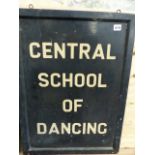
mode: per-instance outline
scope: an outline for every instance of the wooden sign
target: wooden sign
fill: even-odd
[[[24,152],[34,155],[64,153],[64,154],[73,153],[117,153],[119,149],[120,139],[126,99],[129,76],[134,38],[134,15],[129,14],[109,13],[66,11],[32,10],[28,9],[20,10],[20,122]]]

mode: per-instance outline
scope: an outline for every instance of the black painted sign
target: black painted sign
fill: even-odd
[[[116,153],[119,149],[120,138],[126,99],[132,51],[134,39],[134,16],[128,14],[84,12],[29,10],[20,10],[20,121],[22,137],[25,152],[33,154],[56,153]]]

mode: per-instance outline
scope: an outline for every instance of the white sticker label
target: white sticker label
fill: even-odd
[[[122,29],[122,25],[120,24],[116,24],[113,26],[113,30],[116,31],[121,31]]]

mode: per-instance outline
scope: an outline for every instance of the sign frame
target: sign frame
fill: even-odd
[[[120,120],[117,124],[116,130],[115,133],[115,139],[113,143],[113,147],[80,147],[56,148],[57,147],[49,148],[37,148],[31,147],[31,145],[29,141],[28,122],[26,115],[26,101],[25,92],[23,91],[25,86],[23,81],[24,75],[22,71],[22,66],[21,64],[20,66],[20,125],[22,138],[23,148],[25,154],[29,153],[31,155],[51,154],[55,154],[60,153],[58,154],[87,153],[95,154],[104,153],[108,154],[111,153],[117,153],[119,150],[120,141],[123,122],[127,94],[130,71],[131,65],[132,54],[134,42],[134,30],[135,18],[133,14],[112,13],[98,12],[94,12],[74,11],[50,10],[30,9],[20,9],[19,12],[19,18],[21,19],[26,18],[34,18],[41,19],[46,18],[51,19],[55,18],[60,19],[71,19],[84,20],[103,21],[101,20],[108,21],[115,21],[126,22],[128,25],[125,49],[126,47],[123,68],[123,80],[121,84],[120,100],[121,108],[122,109],[119,109],[120,116]],[[20,45],[19,50],[22,50],[22,44],[20,41]],[[21,59],[21,55],[20,58],[20,65],[22,60]]]

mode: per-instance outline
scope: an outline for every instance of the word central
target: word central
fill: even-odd
[[[31,58],[35,59],[39,58],[48,59],[68,59],[66,58],[73,59],[98,59],[105,60],[103,59],[110,60],[115,60],[116,58],[116,56],[112,55],[111,50],[111,45],[109,42],[106,46],[106,47],[104,46],[100,43],[96,44],[96,46],[94,47],[90,47],[92,46],[88,43],[72,43],[74,42],[66,43],[48,42],[41,42],[43,43],[35,42],[31,42],[29,45],[29,54]]]

